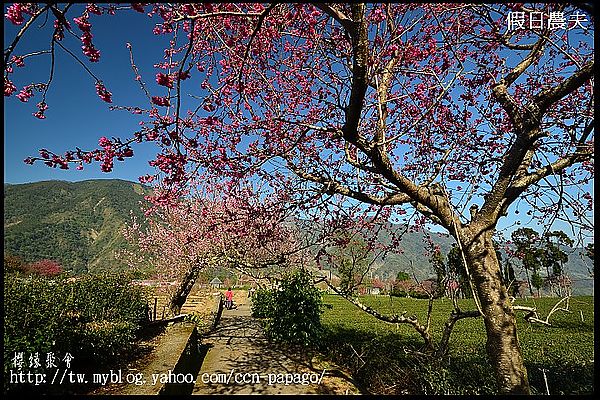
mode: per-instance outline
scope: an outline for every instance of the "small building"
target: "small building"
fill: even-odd
[[[223,287],[223,283],[218,277],[214,277],[210,282],[211,287],[220,289],[221,288]]]

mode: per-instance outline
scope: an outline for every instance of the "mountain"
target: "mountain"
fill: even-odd
[[[384,258],[377,259],[373,266],[373,276],[381,279],[396,278],[398,271],[404,271],[420,280],[435,277],[435,273],[426,254],[424,236],[423,232],[408,232],[403,234],[399,242],[399,246],[402,250],[402,254],[389,254]],[[564,249],[568,255],[568,260],[563,266],[563,270],[571,279],[573,283],[573,295],[589,295],[593,293],[593,286],[594,280],[590,276],[590,270],[593,265],[592,261],[584,255],[584,248]],[[431,239],[440,247],[442,254],[446,256],[454,243],[454,239],[446,234],[428,232]],[[513,260],[517,279],[526,279],[525,272],[517,260]],[[380,233],[380,239],[385,243],[389,243],[388,233]],[[507,256],[506,251],[500,250],[502,260],[506,260]],[[405,226],[399,225],[392,229],[406,230]],[[540,272],[545,276],[545,271]]]
[[[48,181],[23,184],[4,184],[4,240],[5,252],[23,257],[27,262],[47,258],[59,261],[63,266],[76,272],[85,271],[117,270],[126,268],[126,264],[115,256],[115,250],[128,246],[121,233],[122,226],[130,220],[130,210],[140,216],[140,202],[151,190],[137,183],[120,180],[90,180],[80,182]],[[420,280],[435,276],[427,255],[423,233],[410,231],[403,225],[390,225],[379,232],[379,241],[389,244],[391,239],[390,231],[403,232],[398,246],[403,252],[399,254],[388,254],[375,260],[372,270],[372,276],[382,279],[395,278],[399,271],[404,271]],[[592,294],[594,281],[589,276],[588,268],[592,266],[591,261],[582,255],[582,249],[569,249],[569,259],[563,268],[572,279],[575,294]],[[446,255],[455,241],[447,235],[430,233],[432,240],[440,246],[442,253]],[[321,228],[305,220],[303,229],[314,232]],[[517,278],[524,279],[524,272],[516,268]]]
[[[407,232],[402,234],[398,247],[402,250],[400,254],[392,253],[387,254],[384,258],[380,258],[375,261],[374,266],[375,270],[373,275],[381,279],[395,278],[400,270],[406,272],[410,275],[414,276],[420,281],[435,276],[434,272],[426,252],[426,245],[423,232],[406,231],[406,227],[399,225],[396,229]],[[433,242],[440,246],[442,254],[446,255],[451,248],[454,241],[449,235],[428,232]],[[380,233],[380,239],[385,243],[389,243],[385,233]]]
[[[5,252],[20,256],[28,262],[46,258],[58,261],[64,268],[79,272],[84,271],[117,270],[125,268],[124,262],[115,257],[115,250],[128,246],[120,231],[126,222],[130,220],[130,211],[140,215],[140,204],[145,194],[149,194],[150,190],[137,183],[113,179],[75,182],[57,181],[46,181],[22,184],[4,184],[4,244]]]

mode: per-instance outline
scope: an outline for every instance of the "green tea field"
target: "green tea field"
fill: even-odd
[[[482,319],[467,318],[457,322],[452,333],[448,359],[433,364],[419,356],[418,352],[424,343],[421,337],[410,325],[385,323],[367,314],[339,296],[326,294],[324,300],[329,306],[321,318],[328,331],[328,340],[324,352],[332,359],[348,367],[357,380],[370,392],[376,393],[463,394],[494,394],[492,370],[488,363],[485,351],[485,331]],[[569,312],[557,311],[550,318],[551,326],[529,323],[523,319],[524,312],[518,312],[518,332],[532,387],[534,393],[568,394],[589,393],[593,391],[594,353],[594,323],[593,296],[570,298]],[[425,324],[428,300],[382,296],[363,296],[360,301],[382,313],[415,315]],[[452,309],[452,302],[446,298],[434,302],[430,329],[437,341],[441,336],[443,325]],[[539,316],[544,320],[558,299],[552,298],[518,299],[515,304],[537,308]],[[476,310],[473,300],[466,299],[459,302],[462,310]]]

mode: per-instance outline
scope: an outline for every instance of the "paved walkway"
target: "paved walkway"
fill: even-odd
[[[192,394],[355,394],[360,393],[344,373],[323,362],[317,362],[318,366],[305,355],[294,356],[285,353],[276,346],[268,342],[258,321],[251,317],[250,305],[247,301],[238,305],[238,309],[228,310],[224,309],[220,323],[217,329],[203,339],[203,344],[208,345],[209,349],[204,359]]]

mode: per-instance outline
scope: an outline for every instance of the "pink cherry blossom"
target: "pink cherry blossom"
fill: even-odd
[[[164,97],[157,96],[153,96],[152,99],[152,103],[157,105],[160,106],[168,106],[170,105],[169,100],[168,98]]]
[[[105,87],[101,82],[97,82],[96,85],[96,90],[99,97],[103,100],[108,103],[112,103],[112,93],[108,91]]]

